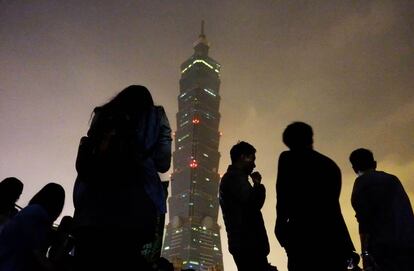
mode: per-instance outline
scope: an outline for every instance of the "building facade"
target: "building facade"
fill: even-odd
[[[218,171],[220,155],[218,150],[220,137],[219,127],[220,115],[219,111],[220,99],[219,91],[220,83],[220,64],[208,56],[209,46],[204,31],[204,26],[202,22],[201,34],[194,45],[194,54],[181,65],[180,92],[178,96],[177,130],[175,134],[175,150],[173,154],[173,172],[171,178],[171,195],[168,200],[169,212],[169,223],[166,228],[165,238],[162,252],[162,256],[173,262],[176,268],[202,270],[223,270],[223,265],[220,235],[220,227],[217,223],[219,207],[218,196],[218,189],[220,178]]]

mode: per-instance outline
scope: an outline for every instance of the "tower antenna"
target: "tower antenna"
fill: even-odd
[[[201,23],[201,30],[200,37],[205,38],[204,29],[204,20],[202,20]]]

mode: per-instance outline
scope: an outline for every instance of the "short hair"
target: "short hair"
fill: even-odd
[[[313,131],[311,126],[303,122],[294,122],[287,126],[283,133],[283,141],[286,146],[290,149],[302,149],[312,145],[313,143]]]
[[[18,199],[21,194],[23,190],[24,185],[23,184],[20,180],[15,177],[8,177],[4,179],[4,180],[0,182],[0,196],[1,200],[3,200],[7,198],[7,201],[13,201],[13,204]]]
[[[238,143],[231,148],[230,153],[232,163],[236,162],[242,155],[249,155],[254,154],[256,153],[256,149],[250,144],[246,142],[242,141],[239,141]]]
[[[373,154],[370,150],[362,148],[361,148],[354,150],[350,155],[349,159],[355,171],[363,170],[372,169],[370,168],[375,168],[376,164]]]

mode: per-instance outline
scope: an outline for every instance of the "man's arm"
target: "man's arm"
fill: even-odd
[[[252,178],[253,182],[253,192],[250,200],[252,204],[255,204],[256,208],[260,209],[263,207],[265,200],[266,196],[266,192],[265,188],[263,184],[261,184],[262,177],[259,172],[254,172],[249,176]]]
[[[369,218],[371,210],[370,205],[368,192],[364,187],[363,182],[358,178],[357,178],[354,185],[352,193],[351,202],[354,209],[356,213],[356,217],[359,224],[359,231],[361,247],[361,256],[364,270],[368,270],[374,267],[375,261],[370,254],[370,250],[369,243],[370,245],[369,222]]]
[[[373,213],[373,207],[370,198],[371,198],[370,191],[366,186],[361,178],[357,178],[354,185],[351,198],[351,203],[356,215],[355,215],[359,224],[359,233],[365,236],[369,236],[370,231],[371,227],[370,225],[372,220],[372,216],[376,214]],[[368,249],[368,242],[369,238],[366,237],[360,240],[364,240],[365,248]]]
[[[227,190],[231,193],[233,199],[237,200],[241,205],[246,207],[254,206],[259,209],[261,208],[264,202],[265,198],[265,189],[263,185],[254,181],[254,186],[252,187],[248,180],[248,176],[243,174],[234,174],[225,176],[226,179],[228,178],[233,180],[226,180],[232,182],[231,188]]]
[[[278,240],[282,247],[286,247],[287,237],[287,233],[288,211],[288,205],[287,200],[289,196],[288,191],[287,182],[288,182],[287,178],[286,165],[287,167],[286,158],[286,153],[282,153],[279,158],[278,165],[278,170],[276,184],[276,195],[277,199],[276,210],[276,217],[275,234]]]

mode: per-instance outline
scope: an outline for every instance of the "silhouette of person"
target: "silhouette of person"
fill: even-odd
[[[277,205],[276,210],[277,216],[275,230],[276,236],[281,246],[285,248],[288,258],[288,271],[315,270],[339,271],[347,269],[348,262],[354,255],[353,251],[355,250],[341,212],[339,201],[341,186],[341,173],[334,161],[313,149],[313,132],[311,126],[302,122],[295,122],[287,126],[283,133],[283,141],[289,150],[281,153],[279,159],[276,186]]]
[[[47,260],[46,255],[47,249],[50,244],[50,237],[53,223],[58,217],[62,211],[65,199],[65,191],[61,185],[54,183],[48,183],[29,201],[28,205],[6,223],[0,235],[0,271],[22,271],[45,270],[53,270],[53,266],[51,262]]]
[[[8,177],[3,180],[0,184],[0,232],[1,230],[2,224],[12,217],[17,214],[18,210],[16,207],[16,203],[20,196],[23,190],[23,183],[18,179],[14,177]]]
[[[356,213],[356,217],[359,223],[359,228],[364,269],[379,267],[379,270],[390,271],[414,271],[414,217],[412,207],[408,197],[399,179],[395,176],[382,171],[376,171],[377,164],[371,151],[366,149],[361,148],[353,151],[350,156],[350,161],[355,172],[358,176],[355,181],[353,189],[351,202]]]
[[[228,240],[229,251],[232,255],[239,271],[250,270],[255,270],[259,271],[266,270],[272,270],[268,262],[267,257],[270,251],[268,239],[261,211],[261,209],[265,201],[265,188],[261,181],[262,178],[259,172],[253,172],[255,166],[255,158],[256,149],[247,142],[241,141],[232,147],[230,153],[232,164],[228,167],[227,171],[223,176],[220,183],[219,194],[219,198],[225,224]],[[252,177],[253,187],[249,182],[248,177]]]
[[[78,175],[74,189],[75,264],[79,270],[121,269],[130,270],[145,270],[146,263],[140,252],[143,244],[153,241],[157,215],[166,213],[166,203],[162,185],[158,172],[164,173],[169,169],[171,160],[171,129],[166,115],[162,106],[155,106],[151,94],[145,86],[131,85],[120,92],[111,100],[107,103],[94,109],[93,119],[86,139],[95,140],[110,137],[110,140],[100,142],[99,150],[103,149],[112,144],[118,146],[116,151],[107,151],[107,161],[103,164],[96,167],[92,158],[82,157],[82,153],[78,151],[77,166]],[[116,127],[108,135],[106,127]],[[82,151],[82,143],[89,144],[84,138],[78,150]],[[124,152],[118,151],[123,148]]]

